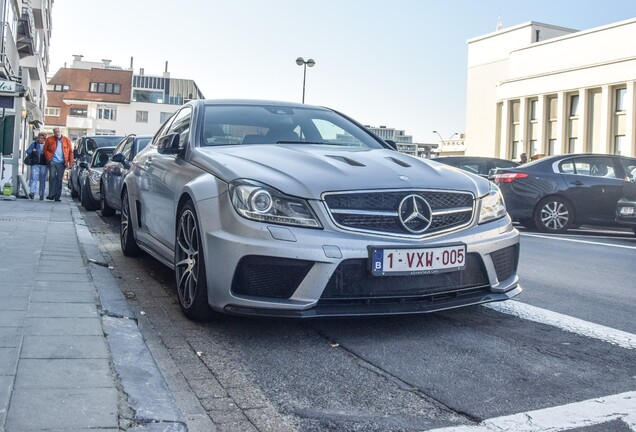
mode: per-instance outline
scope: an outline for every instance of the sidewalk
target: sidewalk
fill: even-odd
[[[21,199],[0,201],[0,359],[0,431],[54,430],[73,431],[98,429],[102,431],[186,431],[185,422],[142,338],[131,310],[108,269],[77,208],[65,191],[61,202]]]

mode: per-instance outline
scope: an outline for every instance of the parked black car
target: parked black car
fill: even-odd
[[[113,216],[117,210],[121,210],[121,190],[124,178],[130,169],[130,164],[133,159],[141,150],[145,148],[152,138],[152,135],[135,136],[137,135],[128,135],[115,149],[114,154],[104,168],[101,176],[100,187],[100,205],[102,216]]]
[[[495,180],[504,196],[508,212],[512,218],[528,228],[535,228],[542,232],[562,233],[574,226],[582,225],[611,226],[618,226],[615,215],[617,202],[623,196],[623,180],[636,166],[636,158],[602,154],[569,154],[546,157],[515,168],[502,170],[495,175]]]
[[[79,180],[82,169],[80,166],[81,161],[89,163],[96,149],[103,147],[115,147],[125,136],[103,135],[99,135],[97,136],[84,136],[76,140],[74,147],[74,164],[71,168],[68,178],[68,187],[73,198],[79,197],[80,189],[80,184]]]
[[[443,156],[445,157],[434,158],[435,161],[456,167],[471,173],[479,175],[490,180],[494,180],[494,171],[500,168],[510,168],[517,167],[519,163],[508,160],[488,157],[468,156]]]
[[[618,223],[631,226],[636,235],[636,168],[632,175],[627,175],[624,181],[623,188],[623,197],[618,202],[616,208],[616,220]]]
[[[80,166],[81,170],[79,178],[80,188],[80,202],[85,209],[91,211],[97,209],[100,202],[100,181],[102,170],[109,160],[116,147],[102,147],[95,150],[90,162],[80,162]]]

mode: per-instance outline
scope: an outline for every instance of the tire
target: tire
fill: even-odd
[[[113,208],[109,206],[106,200],[105,195],[103,184],[101,185],[100,186],[100,206],[101,214],[103,217],[107,217],[114,216],[116,212]]]
[[[134,224],[131,219],[128,192],[124,191],[122,202],[120,226],[120,243],[123,254],[130,257],[139,256],[141,251],[134,237]]]
[[[70,173],[69,172],[68,188],[70,189],[70,193],[72,198],[78,198],[79,196],[79,195],[78,191],[74,188]]]
[[[90,190],[90,186],[86,182],[81,185],[80,193],[81,201],[82,206],[88,211],[93,211],[97,209],[96,204],[92,197],[92,194]]]
[[[187,318],[198,321],[211,319],[214,314],[208,303],[208,295],[205,262],[204,252],[202,247],[200,230],[195,208],[191,201],[187,201],[182,208],[178,216],[175,243],[175,272],[178,298],[181,309]]]
[[[546,233],[563,233],[573,226],[574,213],[570,203],[559,197],[547,197],[540,201],[535,210],[534,221],[539,231]]]

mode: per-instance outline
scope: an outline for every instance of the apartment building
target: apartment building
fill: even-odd
[[[44,121],[43,113],[46,105],[46,76],[49,66],[49,42],[51,35],[51,16],[52,0],[0,0],[0,149],[1,183],[12,182],[15,190],[17,185],[17,176],[22,173],[21,155],[32,140],[34,130],[38,129]]]
[[[467,105],[465,152],[470,155],[493,156],[517,161],[522,152],[530,156],[590,152],[636,156],[635,97],[636,65],[636,22],[636,18],[583,31],[534,22],[525,23],[468,40]]]
[[[146,75],[142,68],[136,75],[131,67],[126,69],[111,64],[110,60],[105,59],[100,62],[85,61],[81,55],[75,55],[71,67],[60,68],[48,83],[49,98],[45,114],[45,130],[49,131],[58,126],[73,140],[86,135],[103,135],[154,134],[165,120],[181,105],[191,99],[200,99],[204,97],[194,80],[171,78],[167,68],[161,76]]]
[[[374,127],[376,126],[365,125],[365,127],[383,140],[392,140],[397,144],[398,150],[402,153],[408,154],[419,157],[429,158],[434,155],[437,144],[414,143],[412,135],[407,135],[404,130],[401,130],[384,126]]]

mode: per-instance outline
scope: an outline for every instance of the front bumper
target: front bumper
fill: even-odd
[[[271,225],[249,221],[239,216],[230,205],[218,205],[223,199],[197,202],[203,238],[207,277],[209,305],[215,310],[233,314],[290,317],[347,316],[424,313],[493,301],[506,300],[520,293],[517,272],[519,249],[519,235],[508,216],[482,225],[473,224],[461,230],[424,239],[393,237],[346,231],[333,226],[325,213],[317,215],[325,225],[323,230]],[[383,247],[431,247],[465,242],[472,264],[464,271],[421,276],[371,276],[367,266],[370,246]],[[218,219],[200,215],[219,215]]]

